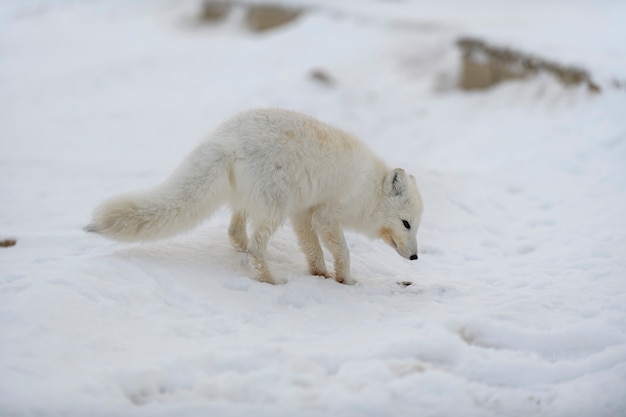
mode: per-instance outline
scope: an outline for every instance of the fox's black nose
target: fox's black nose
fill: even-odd
[[[410,260],[416,260],[418,259],[418,255],[416,254],[414,254],[410,256]]]

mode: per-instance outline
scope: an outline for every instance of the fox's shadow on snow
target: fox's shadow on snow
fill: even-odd
[[[175,238],[155,242],[121,245],[108,255],[141,268],[151,270],[151,275],[165,275],[197,290],[204,291],[212,285],[208,281],[219,282],[232,289],[244,290],[255,284],[268,285],[260,282],[254,277],[254,270],[249,262],[247,253],[238,251],[231,245],[227,233],[227,223],[217,222],[209,225],[204,225],[189,233]],[[432,294],[433,288],[425,286],[413,277],[398,274],[393,265],[397,262],[410,262],[399,259],[389,248],[382,244],[373,252],[365,249],[361,246],[366,239],[351,235],[355,248],[363,249],[353,251],[355,261],[352,268],[356,274],[357,286],[366,293],[391,292],[395,293],[399,291],[408,295],[419,295]],[[287,224],[277,231],[270,242],[268,249],[268,258],[273,274],[290,282],[299,281],[304,285],[314,284],[317,279],[343,287],[332,279],[327,279],[309,274],[304,254],[299,249],[294,230]],[[332,256],[324,249],[327,265],[332,272]],[[386,262],[376,262],[377,259],[385,259]],[[376,259],[370,259],[374,253]],[[391,262],[390,266],[386,267],[387,262]]]
[[[187,234],[161,241],[132,244],[121,246],[112,252],[111,256],[123,258],[127,262],[149,262],[151,265],[169,270],[184,271],[198,271],[206,278],[224,276],[233,277],[245,277],[255,282],[254,271],[248,260],[248,254],[237,250],[231,245],[227,233],[227,224],[214,224],[202,226]],[[298,276],[307,276],[306,261],[304,256],[298,248],[293,230],[285,226],[278,231],[271,240],[268,250],[268,259],[273,272],[278,276],[288,279]]]
[[[203,279],[236,278],[245,278],[252,282],[259,282],[255,276],[255,271],[249,261],[248,254],[234,248],[228,237],[228,224],[224,221],[213,222],[205,224],[188,233],[172,238],[158,241],[141,243],[118,243],[109,255],[127,262],[164,270],[174,274],[199,276]],[[357,284],[377,285],[396,284],[403,288],[411,286],[410,292],[422,292],[415,277],[405,274],[398,270],[399,263],[407,263],[412,270],[416,265],[399,257],[387,245],[380,241],[372,246],[369,239],[350,233],[348,237],[352,262],[351,269],[356,275]],[[299,248],[295,232],[289,223],[285,223],[272,237],[269,243],[267,254],[270,269],[279,278],[289,281],[295,278],[300,278],[324,280],[323,277],[310,275],[304,253]],[[329,273],[334,274],[333,258],[326,248],[322,248]],[[424,253],[432,252],[426,247]],[[326,280],[334,282],[334,278]]]

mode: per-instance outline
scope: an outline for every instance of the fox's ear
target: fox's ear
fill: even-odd
[[[398,168],[388,172],[385,178],[383,187],[386,195],[391,196],[396,196],[402,194],[406,190],[407,186],[407,176],[406,172],[402,169]]]

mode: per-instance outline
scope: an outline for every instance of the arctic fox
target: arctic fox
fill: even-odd
[[[320,244],[320,238],[334,258],[335,280],[346,285],[355,283],[350,273],[349,251],[343,233],[344,228],[360,232],[372,238],[381,238],[406,259],[415,260],[419,257],[416,236],[423,209],[422,200],[414,177],[407,175],[403,169],[390,169],[360,141],[353,136],[306,115],[279,109],[256,109],[239,114],[224,123],[189,155],[166,181],[151,190],[117,196],[106,201],[95,210],[92,221],[85,229],[119,241],[145,241],[169,237],[193,228],[226,202],[233,209],[228,234],[235,249],[248,253],[260,282],[279,283],[271,273],[266,260],[268,241],[277,228],[290,218],[311,274],[330,278]],[[246,229],[249,220],[252,232],[250,241]]]

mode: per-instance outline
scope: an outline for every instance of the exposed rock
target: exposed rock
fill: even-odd
[[[1,239],[0,242],[0,247],[11,247],[16,245],[16,239]]]
[[[202,3],[201,10],[199,16],[200,22],[212,22],[212,23],[221,21],[225,19],[231,11],[233,6],[232,2],[228,0],[206,0]]]
[[[260,32],[270,30],[281,26],[291,22],[298,18],[302,14],[302,9],[292,8],[278,5],[260,4],[258,5],[248,5],[246,10],[245,21],[247,27],[253,31]]]
[[[536,75],[540,72],[545,72],[554,76],[566,87],[573,86],[586,85],[589,91],[596,93],[600,92],[600,88],[591,78],[588,72],[583,69],[572,66],[564,66],[557,63],[522,52],[499,46],[493,46],[479,39],[466,37],[458,40],[457,45],[461,49],[463,62],[460,83],[461,88],[469,90],[476,89],[485,89],[505,80],[512,79],[525,79]]]
[[[235,7],[241,7],[244,11],[244,20],[243,24],[249,29],[255,32],[260,32],[267,31],[282,26],[291,22],[298,18],[305,9],[275,4],[250,4],[233,0],[203,0],[198,18],[200,23],[216,23],[225,20]]]

